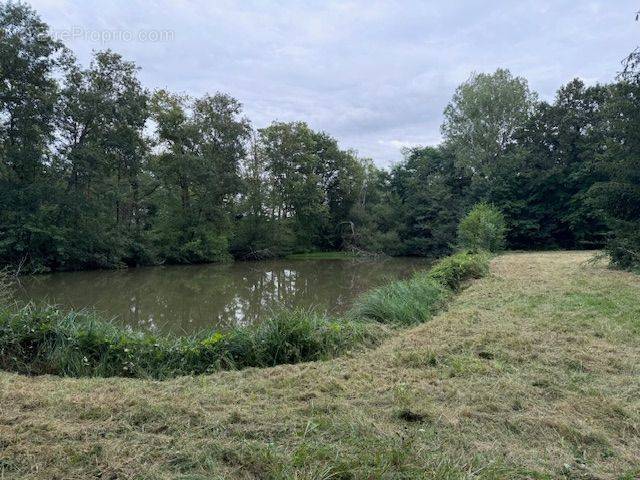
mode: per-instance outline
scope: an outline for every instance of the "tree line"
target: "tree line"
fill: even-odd
[[[406,150],[404,160],[386,170],[340,146],[330,134],[313,130],[304,122],[274,122],[265,128],[254,129],[237,100],[221,92],[196,98],[162,90],[150,92],[139,83],[137,66],[111,51],[96,52],[89,66],[80,66],[73,54],[50,34],[47,25],[25,3],[0,3],[0,263],[26,272],[218,261],[232,258],[255,259],[304,251],[341,249],[402,255],[443,255],[455,247],[458,221],[477,203],[493,204],[504,214],[509,249],[596,248],[606,246],[618,266],[631,267],[640,263],[640,80],[637,52],[630,56],[622,73],[613,83],[588,86],[577,78],[559,89],[553,102],[540,101],[524,79],[502,69],[490,74],[474,74],[456,90],[444,113],[441,145]]]

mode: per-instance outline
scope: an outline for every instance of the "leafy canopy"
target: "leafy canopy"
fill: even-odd
[[[505,246],[506,223],[503,214],[495,207],[487,203],[482,202],[476,205],[462,220],[458,228],[458,236],[461,247],[474,252],[482,251],[495,252],[502,250]]]

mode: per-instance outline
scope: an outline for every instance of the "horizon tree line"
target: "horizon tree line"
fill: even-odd
[[[540,101],[525,80],[504,69],[471,75],[455,92],[444,112],[442,145],[405,150],[403,160],[386,171],[338,144],[329,134],[311,129],[305,122],[277,122],[256,130],[244,115],[240,101],[223,93],[193,97],[160,90],[152,92],[141,86],[136,65],[109,50],[96,53],[88,67],[82,67],[64,45],[53,38],[34,10],[22,3],[0,3],[0,263],[23,272],[117,267],[163,263],[193,263],[278,256],[301,251],[342,249],[399,255],[441,256],[456,247],[457,222],[478,202],[492,203],[502,211],[507,223],[507,247],[516,249],[607,248],[615,264],[629,269],[640,264],[640,73],[637,50],[631,54],[621,75],[611,83],[588,86],[576,78],[560,88],[552,102]]]

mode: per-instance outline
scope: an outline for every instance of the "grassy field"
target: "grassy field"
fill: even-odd
[[[448,310],[419,326],[402,331],[375,349],[325,361],[158,381],[127,379],[32,377],[0,372],[0,478],[115,479],[208,479],[215,478],[300,479],[377,478],[410,479],[514,478],[633,479],[640,475],[640,277],[587,263],[591,253],[506,254],[493,260],[491,275],[475,282],[452,301]]]

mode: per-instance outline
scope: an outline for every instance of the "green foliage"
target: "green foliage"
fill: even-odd
[[[363,162],[364,168],[361,187],[358,194],[358,199],[352,207],[349,215],[350,221],[345,221],[340,224],[343,240],[343,246],[351,250],[398,255],[403,253],[402,241],[399,230],[400,224],[400,219],[398,215],[400,200],[391,187],[393,175],[375,167],[370,159]]]
[[[163,259],[175,263],[191,263],[219,261],[229,258],[227,237],[231,228],[232,200],[241,190],[240,163],[245,154],[244,143],[249,136],[250,130],[249,122],[241,116],[241,103],[223,93],[196,99],[174,95],[162,90],[155,93],[151,101],[151,114],[157,125],[156,140],[162,148],[162,152],[152,158],[151,168],[162,185],[155,195],[158,206],[157,222],[152,227],[151,235]]]
[[[626,70],[625,80],[610,88],[611,98],[607,105],[607,117],[611,118],[605,149],[595,166],[600,176],[586,194],[590,206],[594,207],[601,215],[610,229],[609,240],[606,247],[614,265],[627,269],[640,269],[640,162],[638,158],[640,150],[640,72],[637,61]]]
[[[356,303],[351,313],[354,318],[362,318],[392,325],[408,325],[425,322],[442,306],[452,291],[458,289],[465,280],[482,277],[487,274],[489,257],[485,254],[461,252],[445,258],[436,263],[428,272],[419,272],[408,280],[394,282],[390,284],[373,290],[363,295]]]
[[[464,190],[468,187],[468,182],[464,178],[463,171],[455,165],[455,159],[450,149],[427,147],[414,149],[408,152],[405,162],[395,166],[392,172],[391,188],[399,201],[395,209],[400,224],[398,228],[401,239],[401,253],[407,255],[438,256],[448,253],[455,242],[456,228],[465,206]]]
[[[12,284],[10,276],[6,270],[0,270],[0,305],[7,305],[11,302],[12,298]]]
[[[64,50],[61,44],[48,35],[48,28],[32,9],[21,3],[1,2],[0,7],[0,70],[2,77],[0,84],[0,265],[21,264],[27,269],[37,269],[57,255],[57,251],[62,241],[60,228],[53,225],[52,219],[59,215],[58,206],[48,199],[55,199],[58,192],[55,182],[47,176],[47,168],[43,165],[54,133],[55,123],[55,111],[58,85],[55,78],[61,67]]]
[[[115,267],[159,263],[187,263],[266,258],[308,251],[347,250],[403,255],[438,256],[449,253],[456,242],[456,228],[464,213],[480,201],[498,206],[507,224],[506,246],[513,248],[607,248],[615,264],[629,269],[638,265],[638,215],[626,211],[637,203],[638,101],[638,53],[631,54],[622,76],[614,83],[587,87],[577,79],[560,88],[553,102],[539,102],[526,81],[504,69],[475,74],[457,88],[444,113],[442,146],[407,149],[404,160],[386,171],[340,147],[335,139],[300,122],[278,122],[254,131],[237,100],[223,93],[194,98],[165,91],[148,92],[139,81],[137,66],[111,51],[96,52],[88,67],[82,67],[31,8],[22,3],[0,3],[0,67],[4,81],[0,86],[0,264],[28,272]]]
[[[390,284],[373,290],[363,295],[356,303],[351,313],[356,318],[362,318],[372,321],[393,325],[410,325],[424,322],[431,318],[443,304],[447,296],[447,290],[443,285],[423,274],[418,274],[408,280],[394,282]]]
[[[112,51],[97,52],[86,69],[49,34],[47,25],[25,4],[8,3],[0,7],[0,25],[6,34],[0,47],[0,69],[8,75],[0,90],[0,265],[11,265],[30,272],[112,267],[156,263],[192,263],[228,260],[232,254],[240,258],[262,258],[303,251],[338,249],[354,245],[352,212],[365,187],[365,164],[351,152],[345,151],[326,133],[313,131],[304,122],[275,123],[255,133],[236,99],[221,93],[194,98],[160,90],[152,94],[140,86],[137,67]],[[151,126],[150,135],[142,135],[146,124]]]
[[[600,178],[596,164],[607,135],[605,126],[608,121],[605,111],[610,99],[605,86],[586,87],[581,80],[575,79],[559,89],[555,100],[551,105],[541,101],[527,122],[521,127],[516,137],[516,142],[496,165],[490,182],[486,185],[487,193],[485,199],[500,207],[506,217],[509,228],[508,243],[517,248],[598,248],[603,245],[607,229],[596,212],[585,200],[585,194],[591,185]]]
[[[346,318],[333,319],[307,310],[279,311],[259,323],[222,332],[205,332],[189,337],[177,337],[130,330],[105,321],[88,312],[63,312],[54,307],[37,307],[31,304],[21,308],[5,306],[0,309],[0,368],[27,374],[53,374],[67,376],[119,376],[163,379],[180,375],[202,374],[222,369],[269,366],[330,358],[350,350],[376,345],[389,333],[385,325],[404,326],[428,321],[463,281],[486,274],[488,258],[484,255],[460,253],[439,262],[428,272],[419,273],[409,280],[395,282],[372,291],[362,297]]]
[[[221,369],[268,366],[329,358],[347,350],[374,345],[384,337],[386,330],[374,324],[329,319],[309,311],[282,311],[252,327],[235,329],[227,332],[202,333],[191,337],[156,336],[152,334],[127,330],[85,312],[64,313],[53,307],[42,308],[28,306],[17,310],[5,309],[0,312],[0,368],[27,374],[52,374],[68,376],[118,376],[162,379],[175,376],[206,373]]]
[[[428,272],[429,277],[450,288],[456,291],[467,280],[480,278],[488,274],[489,268],[489,255],[485,253],[472,253],[463,251],[439,260]]]
[[[445,120],[442,126],[442,131],[448,146],[454,150],[458,164],[468,169],[474,177],[486,178],[492,165],[508,148],[513,141],[518,128],[524,123],[532,112],[537,96],[529,90],[527,79],[513,76],[508,70],[499,69],[492,74],[474,74],[457,88],[451,101],[444,111]]]
[[[505,245],[506,224],[503,214],[495,207],[486,203],[478,203],[461,221],[458,228],[458,239],[461,247],[469,250],[475,252],[485,251],[490,252],[496,252],[503,249]]]
[[[255,363],[260,366],[270,366],[285,363],[296,363],[305,361],[326,359],[352,349],[374,345],[384,336],[385,330],[379,326],[356,321],[333,320],[306,310],[281,311],[265,322],[259,323],[255,329],[250,330],[255,351]],[[236,365],[245,366],[241,357],[237,360]]]
[[[250,225],[252,231],[263,232],[269,244],[259,243],[257,236],[249,246],[238,245],[238,248],[253,250],[272,248],[278,253],[319,249],[335,249],[345,246],[341,226],[349,222],[351,209],[356,202],[363,186],[364,167],[361,161],[353,154],[340,149],[335,139],[324,133],[312,131],[304,122],[281,123],[275,122],[266,128],[259,130],[254,151],[248,160],[249,170],[246,207],[249,207],[244,223]]]

